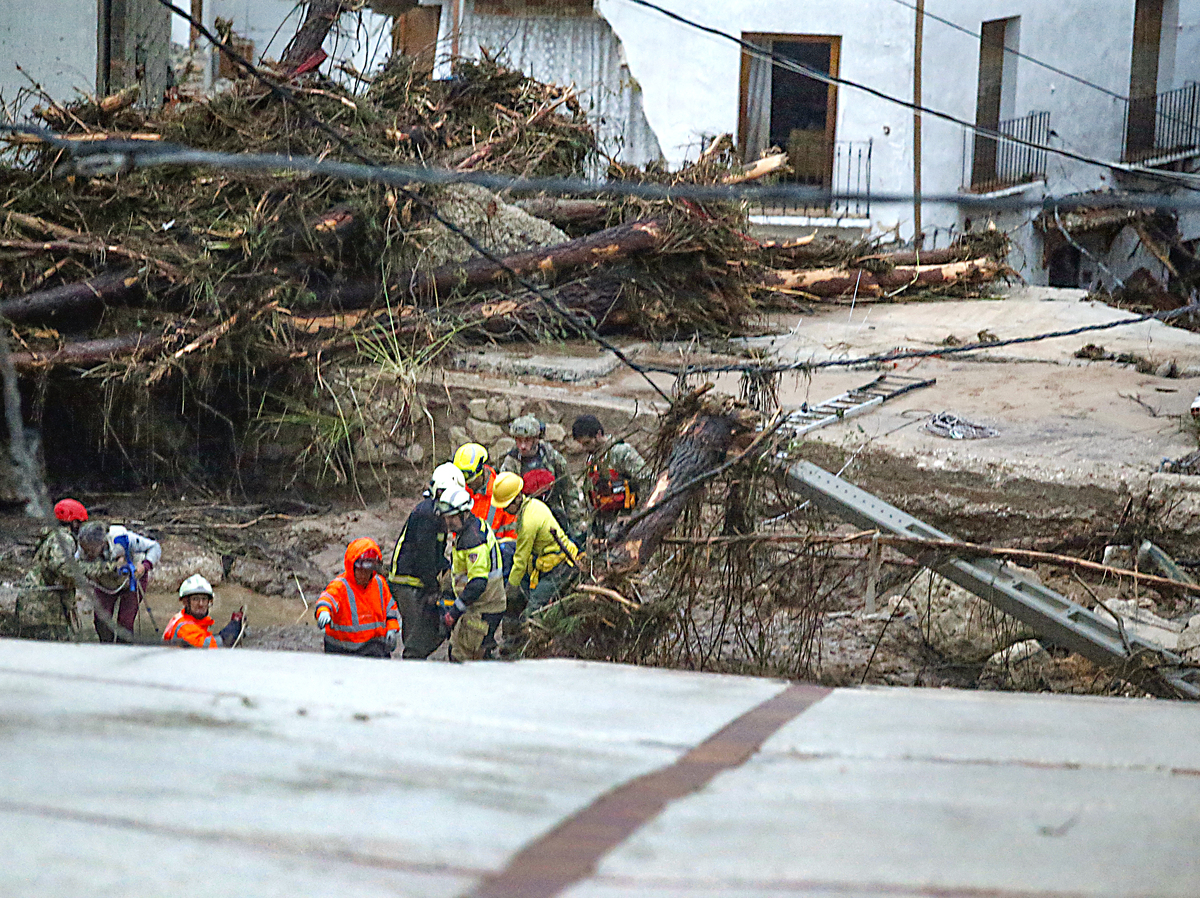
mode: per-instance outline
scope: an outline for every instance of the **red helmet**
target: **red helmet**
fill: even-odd
[[[543,495],[551,489],[555,481],[555,477],[551,471],[539,468],[526,473],[523,478],[523,491],[526,496],[537,497]]]
[[[54,507],[54,513],[57,520],[63,523],[82,522],[88,521],[88,514],[86,508],[76,500],[68,498],[59,501]]]

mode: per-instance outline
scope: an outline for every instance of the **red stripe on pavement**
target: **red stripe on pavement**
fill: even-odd
[[[744,764],[776,732],[829,694],[833,690],[807,685],[793,685],[735,719],[667,767],[631,781],[607,793],[516,854],[504,870],[483,880],[469,895],[473,898],[553,898],[573,885],[594,875],[600,859],[661,813],[671,803],[699,791],[721,773]]]

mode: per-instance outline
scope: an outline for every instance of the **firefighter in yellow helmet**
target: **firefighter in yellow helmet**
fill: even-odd
[[[500,545],[504,574],[506,578],[511,570],[518,536],[516,515],[510,508],[512,501],[522,492],[524,485],[523,480],[520,476],[510,472],[503,472],[498,474],[494,483],[491,502],[492,506],[489,523],[493,528]]]
[[[519,649],[524,640],[525,623],[531,615],[558,598],[571,585],[578,573],[581,556],[575,544],[565,532],[547,505],[535,496],[548,492],[554,480],[548,471],[538,470],[523,477],[523,490],[515,494],[505,505],[505,510],[515,515],[517,520],[517,540],[512,568],[507,577],[503,654],[510,654]]]

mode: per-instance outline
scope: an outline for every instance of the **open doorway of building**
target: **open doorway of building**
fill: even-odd
[[[739,127],[739,142],[745,162],[755,160],[769,147],[776,146],[788,153],[791,172],[787,179],[804,184],[829,188],[833,180],[837,93],[835,85],[828,85],[804,74],[784,68],[749,52],[742,53]],[[765,50],[822,73],[837,77],[840,58],[840,38],[836,36],[745,33],[742,39]]]

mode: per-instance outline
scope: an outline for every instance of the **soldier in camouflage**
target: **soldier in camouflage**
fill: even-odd
[[[120,578],[116,565],[108,561],[83,561],[73,564],[69,561],[77,550],[76,536],[87,518],[86,510],[80,503],[69,499],[58,502],[54,512],[61,525],[51,529],[44,529],[27,572],[18,587],[15,607],[0,614],[0,635],[52,640],[67,640],[79,625],[76,610],[76,582],[74,573],[77,569],[89,582],[115,585]]]
[[[636,449],[623,440],[608,440],[600,421],[594,415],[580,415],[573,423],[572,436],[588,454],[584,474],[584,485],[592,512],[592,534],[596,539],[605,541],[612,535],[618,524],[629,516],[637,505],[644,500],[651,486],[653,473]]]
[[[515,419],[510,426],[509,433],[518,445],[505,456],[499,468],[500,472],[511,472],[523,477],[531,471],[541,469],[547,470],[554,476],[554,485],[546,496],[539,497],[549,508],[565,533],[574,540],[581,539],[587,528],[587,514],[582,492],[571,474],[566,460],[559,451],[541,438],[546,427],[532,415],[525,415]]]

